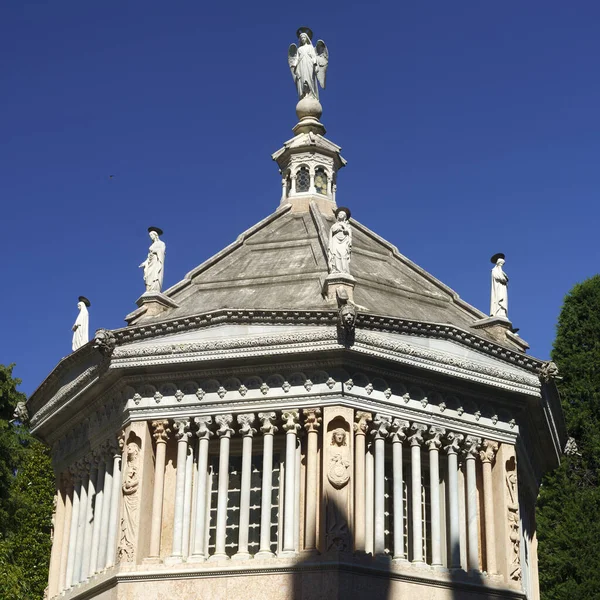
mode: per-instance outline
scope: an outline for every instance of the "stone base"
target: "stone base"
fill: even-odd
[[[343,273],[330,273],[326,278],[323,287],[323,296],[330,302],[337,304],[337,296],[336,294],[338,287],[344,289],[347,293],[347,299],[352,304],[354,303],[353,292],[356,282],[355,278],[349,274]]]
[[[489,317],[478,320],[470,326],[474,329],[483,329],[490,334],[501,344],[505,344],[507,340],[518,347],[522,351],[526,351],[529,347],[528,343],[515,333],[519,330],[514,329],[511,321],[503,317]]]
[[[293,128],[294,135],[311,132],[321,135],[325,135],[326,131],[324,126],[317,118],[311,116],[303,117]]]
[[[125,321],[130,325],[136,324],[141,321],[157,316],[169,309],[174,308],[178,308],[178,304],[174,302],[171,298],[160,292],[146,292],[135,302],[139,308],[125,317]]]

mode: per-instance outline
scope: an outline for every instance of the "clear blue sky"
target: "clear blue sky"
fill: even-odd
[[[31,393],[69,349],[78,295],[92,299],[90,329],[121,327],[143,289],[139,265],[148,250],[147,226],[162,226],[167,247],[165,286],[169,287],[279,205],[280,177],[269,155],[293,135],[295,91],[285,57],[298,25],[309,25],[331,50],[327,87],[321,98],[329,139],[341,145],[349,165],[339,174],[337,202],[349,206],[357,219],[397,245],[400,251],[457,291],[467,301],[487,312],[489,305],[489,257],[500,250],[507,254],[505,269],[511,278],[509,315],[536,357],[548,358],[562,300],[573,284],[598,272],[600,265],[598,234],[600,167],[599,3],[558,1],[500,2],[230,2],[105,2],[5,0],[0,8],[0,186],[4,248],[0,302],[0,363],[17,362],[15,374],[23,379],[22,391]]]

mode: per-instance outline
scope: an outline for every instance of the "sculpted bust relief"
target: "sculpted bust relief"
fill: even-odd
[[[331,227],[329,237],[329,269],[331,273],[350,273],[349,269],[351,256],[352,244],[352,231],[349,219],[351,214],[349,209],[344,207],[340,207],[335,211],[336,221]]]
[[[297,90],[299,99],[309,95],[319,100],[318,83],[324,90],[328,63],[328,50],[323,40],[318,40],[316,48],[312,45],[313,33],[308,27],[300,27],[297,32],[299,47],[292,43],[288,51],[288,62]]]
[[[148,256],[146,260],[138,266],[144,269],[144,280],[147,292],[161,292],[164,273],[164,264],[166,245],[158,237],[164,233],[161,229],[156,227],[149,227],[148,230],[152,243],[149,248]]]
[[[491,262],[495,265],[491,273],[492,282],[490,316],[508,319],[507,309],[508,311],[507,291],[508,277],[504,272],[502,268],[505,263],[505,254],[499,253],[491,257]]]

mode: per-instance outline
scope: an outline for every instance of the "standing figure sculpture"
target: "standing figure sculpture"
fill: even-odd
[[[352,246],[352,230],[349,221],[351,215],[350,210],[344,207],[340,207],[335,211],[336,221],[330,229],[328,254],[329,262],[329,269],[331,273],[350,273],[349,267],[350,263]]]
[[[86,297],[80,296],[77,306],[79,310],[79,313],[73,326],[72,327],[73,334],[72,343],[72,350],[75,351],[84,345],[89,341],[89,314],[87,309],[91,304],[89,300]]]
[[[144,280],[147,292],[161,292],[164,273],[164,264],[166,245],[158,237],[164,233],[161,229],[156,227],[149,227],[148,230],[152,243],[150,246],[147,259],[138,266],[144,269]]]
[[[328,64],[328,50],[323,40],[318,40],[315,48],[312,44],[313,33],[308,27],[300,27],[297,32],[299,47],[292,43],[288,51],[288,63],[297,89],[299,100],[309,94],[319,100],[318,83],[324,90],[326,81],[326,75]]]
[[[502,267],[505,263],[505,254],[499,253],[491,257],[491,262],[495,265],[491,272],[491,301],[490,316],[508,319],[508,308],[507,291],[508,277],[504,272]]]

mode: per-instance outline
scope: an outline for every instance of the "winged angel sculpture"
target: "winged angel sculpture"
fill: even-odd
[[[297,32],[299,47],[292,43],[288,51],[288,61],[293,78],[297,88],[299,100],[310,94],[317,100],[319,99],[318,84],[324,89],[326,82],[326,75],[328,64],[328,48],[322,40],[318,40],[315,48],[312,44],[313,31],[306,27],[300,27]]]

